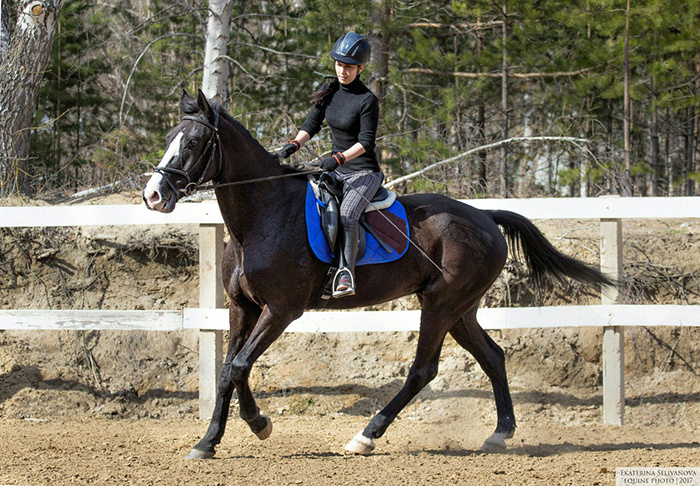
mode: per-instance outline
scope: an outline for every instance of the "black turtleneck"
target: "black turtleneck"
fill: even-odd
[[[301,128],[313,137],[321,130],[324,118],[327,122],[332,134],[332,152],[342,152],[359,142],[365,149],[365,153],[339,167],[337,171],[345,173],[368,169],[377,172],[381,171],[374,151],[379,114],[378,98],[362,83],[359,77],[347,85],[339,84],[339,89],[335,92],[328,95],[332,98],[323,102],[321,106],[314,106]]]

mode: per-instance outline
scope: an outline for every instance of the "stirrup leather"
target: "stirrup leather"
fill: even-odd
[[[353,295],[355,294],[355,285],[354,276],[352,272],[346,267],[342,267],[337,271],[333,281],[333,292],[332,297],[336,298]],[[339,282],[339,278],[344,272],[349,275],[351,284],[347,289],[339,291],[335,289],[337,289]]]

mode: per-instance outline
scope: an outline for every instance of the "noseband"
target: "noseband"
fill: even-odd
[[[218,127],[220,116],[216,110],[213,110],[214,116],[214,125],[205,119],[194,116],[184,116],[182,120],[194,121],[207,127],[212,131],[206,147],[201,153],[193,167],[196,168],[204,156],[209,152],[209,156],[206,165],[197,182],[193,182],[191,174],[187,171],[180,169],[169,167],[157,167],[153,171],[163,174],[173,174],[185,177],[187,184],[184,189],[177,189],[168,177],[162,177],[175,193],[181,193],[188,196],[194,192],[203,181],[213,161],[217,146],[221,146]],[[219,166],[217,171],[212,179],[216,179],[223,167],[222,154],[222,150],[219,148]]]

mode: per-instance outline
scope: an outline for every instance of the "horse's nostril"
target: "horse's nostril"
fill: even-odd
[[[147,196],[147,201],[151,204],[156,204],[160,202],[161,200],[161,196],[159,192],[157,191],[151,191]]]

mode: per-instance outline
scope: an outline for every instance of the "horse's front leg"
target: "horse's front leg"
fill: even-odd
[[[250,389],[248,380],[252,367],[257,360],[282,333],[290,323],[301,315],[301,311],[295,313],[288,311],[274,312],[266,305],[252,332],[239,352],[234,359],[232,365],[232,379],[238,395],[241,418],[247,422],[251,430],[262,440],[266,439],[271,434],[272,428],[271,420],[266,415],[261,413]]]
[[[224,434],[230,406],[234,385],[232,378],[232,368],[234,359],[244,345],[247,336],[259,318],[262,310],[255,305],[235,304],[232,301],[230,309],[230,329],[229,346],[218,384],[216,401],[209,427],[204,437],[190,452],[187,457],[197,459],[205,459],[213,457],[215,453],[215,448],[220,442]]]
[[[215,452],[215,446],[219,444],[223,435],[234,386],[239,399],[240,415],[248,424],[252,431],[261,439],[266,439],[270,435],[272,428],[271,420],[259,410],[249,386],[248,380],[253,364],[262,354],[282,333],[289,323],[300,315],[287,312],[277,314],[273,312],[266,306],[260,314],[251,332],[243,340],[243,344],[237,347],[232,343],[223,368],[218,390],[217,401],[211,423],[205,436],[194,448],[187,457],[194,458],[212,458]]]

